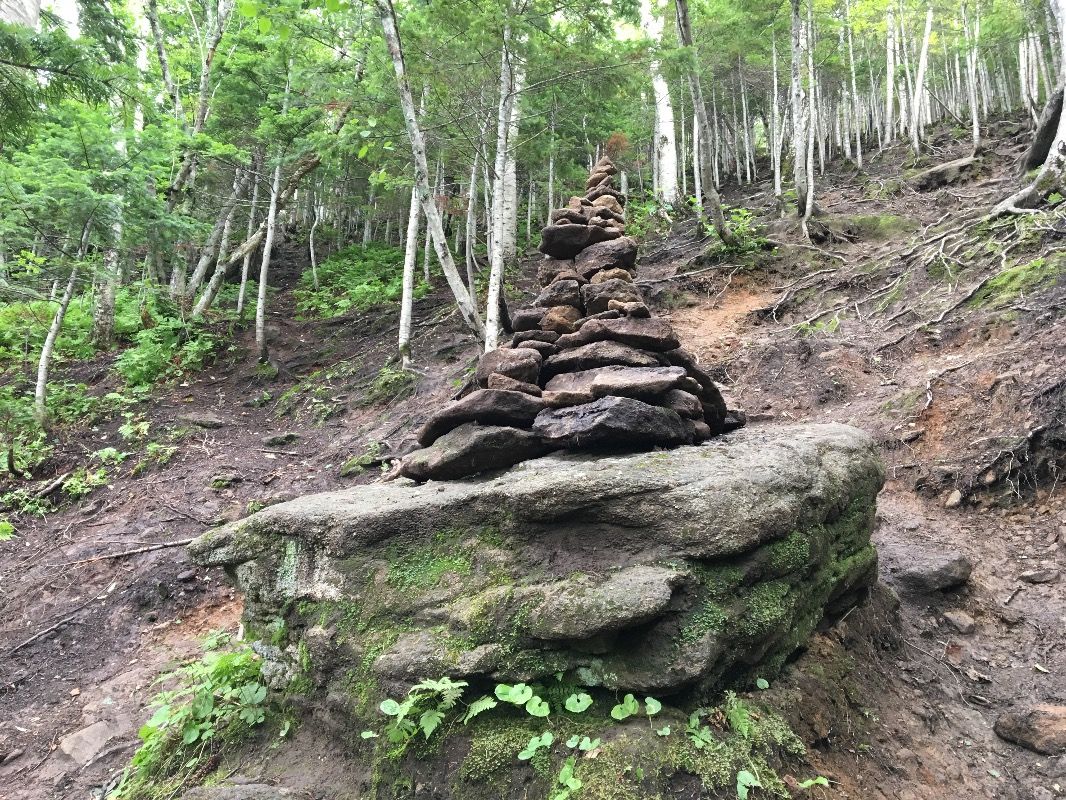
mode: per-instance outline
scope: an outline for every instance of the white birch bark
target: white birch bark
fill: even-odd
[[[652,58],[649,65],[652,86],[655,120],[654,163],[656,167],[657,192],[664,204],[673,205],[678,201],[678,169],[674,127],[674,114],[668,85],[662,73],[660,60]],[[658,14],[660,0],[641,0],[641,17],[643,30],[654,46],[661,46],[663,39],[664,22]]]
[[[890,2],[886,12],[886,91],[884,137],[883,147],[889,145],[895,138],[895,124],[894,120],[895,102],[895,84],[896,80],[895,71],[895,25],[892,7]]]
[[[396,76],[402,109],[415,163],[415,186],[426,217],[436,253],[447,282],[455,298],[461,314],[468,327],[480,338],[484,338],[484,328],[472,299],[457,270],[446,240],[439,212],[430,195],[424,138],[416,116],[413,98],[407,78],[399,32],[391,0],[376,0],[385,38],[390,54]]]
[[[910,125],[911,145],[913,151],[918,154],[920,147],[920,140],[923,128],[923,116],[926,74],[928,66],[928,52],[933,20],[933,11],[930,5],[927,10],[925,27],[919,59],[917,76],[915,81],[912,99],[912,113]]]

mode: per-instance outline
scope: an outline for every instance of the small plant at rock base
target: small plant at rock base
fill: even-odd
[[[736,792],[738,800],[747,800],[751,788],[762,788],[763,785],[756,774],[748,770],[741,770],[737,773],[736,780]]]
[[[261,681],[259,657],[248,647],[228,649],[229,636],[215,634],[205,644],[207,651],[203,657],[159,678],[156,682],[175,682],[177,687],[161,692],[151,701],[156,713],[138,732],[143,743],[134,755],[114,796],[119,798],[138,797],[150,789],[181,787],[187,779],[227,745],[235,742],[266,720],[266,688]]]
[[[582,781],[575,776],[576,760],[572,755],[564,762],[556,779],[557,787],[555,791],[552,795],[552,800],[568,800],[573,794],[581,789],[583,784]]]
[[[629,717],[638,713],[640,709],[639,703],[632,694],[626,694],[622,702],[614,706],[611,711],[611,717],[617,721],[622,721]]]
[[[91,470],[81,467],[72,472],[63,484],[62,493],[73,499],[79,499],[91,493],[93,489],[105,483],[108,475],[104,469]]]
[[[395,758],[403,753],[413,738],[420,732],[428,740],[439,727],[448,712],[456,706],[468,684],[464,681],[454,681],[446,677],[433,680],[425,680],[413,687],[402,701],[387,697],[379,706],[380,711],[390,718],[384,729],[387,740],[398,747],[392,754]],[[375,738],[376,734],[372,730],[362,733],[363,738]]]
[[[15,526],[8,520],[4,519],[0,519],[0,542],[7,542],[15,538]]]
[[[524,749],[517,754],[518,761],[527,761],[532,759],[540,749],[548,747],[554,742],[554,735],[549,730],[539,735],[532,737]]]

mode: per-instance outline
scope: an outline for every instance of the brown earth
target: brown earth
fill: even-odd
[[[766,182],[726,192],[728,203],[754,210],[779,248],[716,259],[688,221],[645,243],[639,279],[700,361],[713,367],[732,405],[748,410],[750,421],[842,421],[867,429],[882,445],[890,479],[880,498],[878,541],[884,578],[921,551],[960,551],[975,564],[971,580],[959,589],[931,594],[901,593],[898,613],[887,593],[819,636],[770,692],[792,700],[794,724],[810,746],[809,767],[836,782],[806,796],[914,800],[956,796],[1046,800],[1066,793],[1066,757],[1040,756],[996,738],[991,727],[1000,713],[1028,702],[1066,703],[1063,584],[1019,582],[1018,574],[1038,566],[1061,567],[1066,537],[1066,504],[1058,487],[1057,464],[1062,458],[1066,351],[1059,344],[1066,286],[1061,267],[1023,289],[972,303],[1002,269],[1062,250],[1064,212],[987,224],[980,217],[1010,185],[1025,131],[1002,124],[981,169],[971,181],[920,194],[900,183],[904,147],[869,157],[865,174],[834,164],[819,181],[820,218],[813,250],[776,213]],[[131,456],[107,486],[45,518],[18,519],[18,535],[0,562],[0,794],[6,798],[83,798],[112,779],[132,754],[156,674],[195,653],[207,631],[238,626],[240,603],[221,573],[192,569],[179,546],[110,559],[107,555],[193,537],[217,521],[241,518],[254,505],[375,479],[379,467],[342,479],[340,467],[378,442],[383,453],[404,452],[421,420],[463,382],[476,354],[442,290],[416,304],[418,381],[395,398],[373,385],[393,351],[397,311],[391,307],[321,323],[292,322],[290,289],[303,260],[295,245],[281,251],[272,354],[275,378],[255,369],[249,332],[241,331],[238,349],[179,385],[161,386],[144,415],[151,425],[147,439],[175,442],[179,450],[170,462],[134,477]],[[285,747],[250,754],[236,766],[244,776],[272,775],[316,798],[359,780],[343,745],[306,724]],[[116,419],[69,435],[38,479],[42,487],[101,447],[144,448],[121,439]],[[103,358],[75,376],[102,394],[114,383]],[[929,164],[964,154],[946,133],[934,139]],[[225,424],[208,430],[179,419],[192,410],[216,415]],[[960,609],[974,617],[974,633],[961,634],[943,615]],[[266,445],[265,436],[296,433],[287,445]],[[529,290],[529,266],[514,291]]]

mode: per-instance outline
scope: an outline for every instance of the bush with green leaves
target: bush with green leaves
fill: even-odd
[[[295,294],[298,313],[304,318],[329,318],[341,315],[352,309],[363,310],[386,303],[398,301],[401,297],[404,252],[401,248],[371,243],[364,247],[360,245],[349,247],[334,254],[317,267],[318,285],[316,290],[312,273],[309,269],[302,274]],[[418,284],[415,290],[415,297],[423,297],[428,291],[426,284]]]
[[[216,634],[208,639],[203,657],[159,678],[156,683],[174,684],[171,688],[158,693],[151,704],[155,709],[153,716],[139,731],[142,744],[133,757],[114,796],[121,798],[141,796],[149,791],[178,787],[212,755],[246,736],[267,718],[267,690],[261,679],[261,661],[248,646],[232,646],[228,636]]]
[[[722,256],[752,253],[767,247],[767,240],[761,234],[759,225],[753,213],[746,208],[723,205],[722,209],[727,218],[728,225],[735,241],[729,245],[719,242],[714,249],[714,253]],[[713,224],[708,218],[705,222],[707,234],[714,234]]]
[[[221,345],[221,339],[203,327],[193,324],[186,324],[177,319],[167,318],[152,327],[139,331],[134,337],[135,344],[121,353],[114,364],[129,386],[150,386],[158,381],[180,376],[187,370],[200,369],[214,356]]]

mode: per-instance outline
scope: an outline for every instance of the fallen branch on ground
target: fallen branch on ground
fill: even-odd
[[[119,558],[174,547],[183,546],[187,545],[194,541],[198,537],[193,537],[174,542],[157,544],[114,553],[101,555],[86,559],[47,565],[49,567],[56,567],[73,566],[96,562],[102,560]]]

